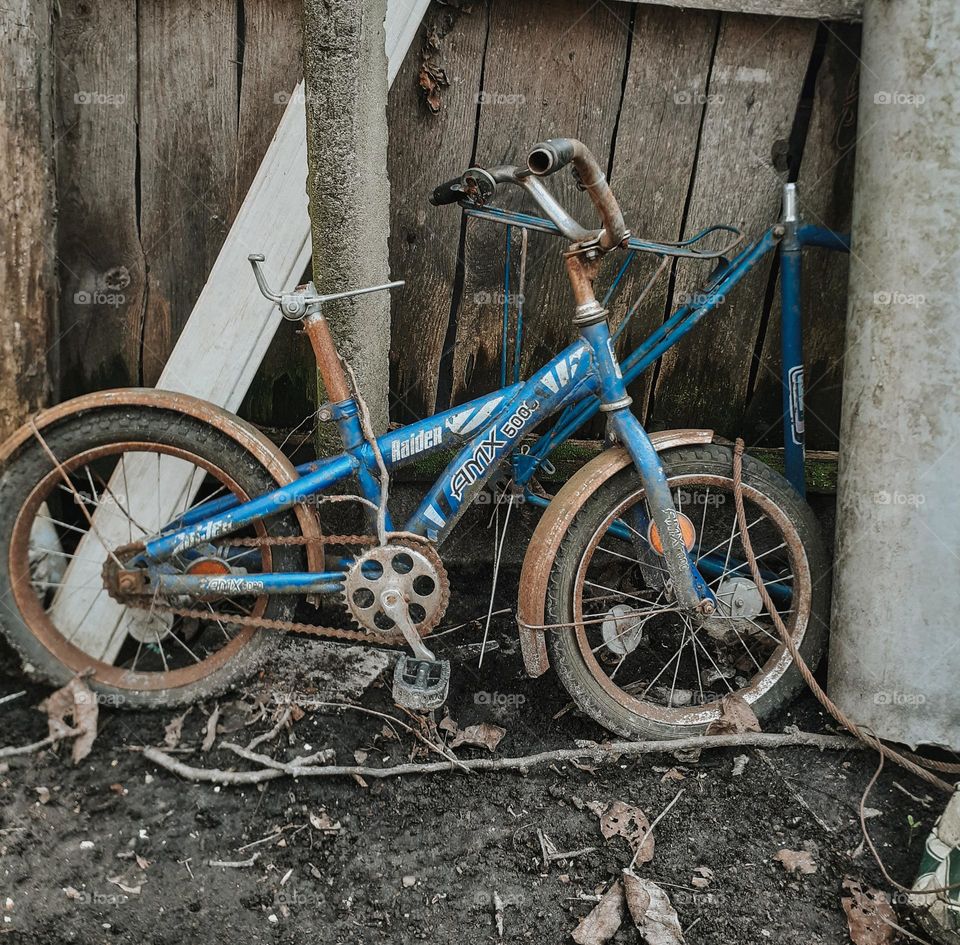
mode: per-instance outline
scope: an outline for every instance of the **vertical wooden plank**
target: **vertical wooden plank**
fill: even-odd
[[[0,437],[6,437],[28,415],[43,406],[51,389],[47,358],[54,335],[56,295],[54,228],[52,35],[51,31],[52,5],[44,0],[13,0],[0,13],[0,103],[0,149],[11,166],[0,178],[0,205],[3,209],[0,243],[0,297],[4,301],[0,318]]]
[[[154,385],[199,295],[227,233],[234,201],[238,112],[237,87],[237,12],[234,0],[170,0],[164,3],[148,3],[139,6],[140,52],[141,238],[148,267],[147,298],[142,335],[142,372],[145,383]],[[221,302],[229,307],[229,296]]]
[[[145,291],[145,267],[137,226],[137,115],[138,83],[136,7],[118,0],[93,4],[76,0],[63,0],[56,31],[58,110],[57,171],[59,213],[58,252],[62,292],[60,302],[62,395],[68,397],[107,387],[134,385],[139,382],[140,331]]]
[[[717,36],[719,14],[696,11],[679,11],[644,5],[638,6],[610,181],[632,233],[638,237],[673,241],[680,237],[688,192],[696,158],[697,142],[704,106],[711,56]],[[618,353],[623,357],[662,322],[669,286],[669,271],[663,272],[618,342]],[[618,324],[660,263],[653,257],[641,256],[632,263],[611,305],[611,324]],[[631,388],[635,412],[643,418],[653,371],[647,371]],[[622,258],[618,253],[613,259],[618,267]]]
[[[559,0],[546,8],[533,0],[493,0],[476,150],[478,164],[524,164],[530,147],[542,139],[561,136],[578,137],[594,151],[603,167],[607,164],[618,113],[629,37],[630,6],[596,4],[583,0]],[[468,226],[465,250],[466,279],[458,315],[452,389],[454,402],[467,399],[499,385],[504,228],[475,220]],[[572,296],[562,266],[563,239],[531,233],[525,294],[525,364],[542,363],[572,338]],[[594,226],[595,216],[588,197],[577,190],[570,174],[565,171],[550,178],[547,186],[584,226]],[[498,205],[532,209],[517,188],[501,187]]]
[[[712,223],[734,223],[753,238],[777,219],[781,200],[781,187],[787,173],[787,145],[814,42],[815,22],[724,14],[707,92],[706,108],[685,233],[689,237]],[[727,436],[739,432],[770,270],[764,263],[742,280],[723,306],[664,356],[655,389],[651,424],[669,426],[711,426]],[[699,290],[711,266],[687,263],[678,266],[674,303]]]
[[[239,113],[234,202],[234,217],[246,194],[275,132],[286,105],[292,97],[302,98],[297,85],[302,74],[302,0],[244,0],[241,39],[242,65],[239,94]],[[293,324],[284,322],[279,327],[239,410],[240,415],[260,426],[292,427],[314,408],[316,398],[315,365],[309,349]],[[270,234],[264,233],[262,251],[270,256]]]
[[[405,289],[391,294],[391,415],[398,421],[411,421],[434,411],[442,349],[450,316],[451,290],[455,280],[461,216],[455,207],[432,208],[427,198],[435,185],[457,175],[468,166],[475,133],[477,101],[488,25],[488,6],[479,3],[469,11],[435,2],[429,8],[409,54],[401,64],[389,96],[388,119],[390,129],[388,159],[392,199],[389,248],[391,276],[407,280]],[[418,79],[425,55],[445,74],[448,85],[441,90],[441,109],[435,114],[427,105]]]
[[[817,78],[811,116],[798,179],[798,187],[801,215],[807,222],[844,233],[850,232],[856,127],[859,26],[832,25]],[[805,423],[809,449],[837,450],[839,425],[849,256],[815,248],[804,252],[802,277],[805,380]],[[779,284],[767,328],[755,389],[750,400],[745,426],[753,442],[767,440],[779,446],[782,430],[782,401],[780,377],[780,306]]]

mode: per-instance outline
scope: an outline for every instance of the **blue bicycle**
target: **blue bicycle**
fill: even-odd
[[[800,251],[808,245],[847,250],[847,239],[799,221],[792,184],[785,191],[783,220],[728,258],[741,236],[732,227],[715,227],[679,244],[633,238],[595,156],[576,139],[554,139],[533,147],[526,166],[475,167],[433,191],[433,204],[457,204],[474,217],[563,236],[579,338],[529,378],[515,377],[488,395],[375,438],[346,363],[337,354],[323,310],[328,303],[402,283],[322,296],[309,286],[281,295],[270,291],[258,256],[250,257],[259,286],[288,319],[302,320],[330,401],[318,416],[337,425],[345,451],[295,468],[281,451],[237,416],[186,395],[150,389],[113,390],[81,397],[41,413],[9,439],[0,452],[0,594],[3,628],[30,672],[58,684],[81,672],[100,695],[126,706],[169,706],[205,698],[235,684],[257,666],[278,630],[401,648],[394,675],[394,698],[418,709],[436,708],[446,699],[450,668],[429,649],[429,635],[445,614],[450,588],[439,549],[466,510],[492,482],[545,508],[522,567],[518,622],[525,667],[535,677],[552,666],[582,711],[623,736],[681,737],[702,731],[722,714],[724,699],[736,693],[762,718],[784,704],[801,684],[748,568],[733,502],[732,450],[706,429],[646,433],[632,412],[628,385],[708,313],[767,252],[782,252],[787,480],[759,461],[744,457],[742,486],[749,535],[767,592],[809,665],[821,656],[828,618],[829,570],[816,522],[803,497],[802,373],[799,332]],[[602,262],[613,253],[717,260],[707,286],[622,361],[616,359],[606,305],[594,292]],[[599,412],[606,418],[609,446],[550,497],[536,479],[557,447]],[[391,518],[389,481],[393,470],[445,449],[454,455],[408,520],[399,525]],[[585,229],[550,195],[543,180],[568,165],[600,215],[600,228]],[[521,187],[544,215],[513,213],[491,205],[502,185]],[[331,534],[323,521],[343,522],[350,502],[362,510],[351,533]],[[295,608],[304,599],[317,607],[317,619],[296,622]],[[711,232],[734,239],[720,251],[701,248]],[[349,479],[359,495],[343,493]]]

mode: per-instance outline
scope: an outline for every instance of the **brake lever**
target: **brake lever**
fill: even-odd
[[[260,265],[266,260],[263,254],[249,254],[248,259],[252,267],[261,295],[278,305],[281,315],[286,319],[295,321],[303,319],[307,315],[318,313],[323,305],[330,302],[400,287],[406,284],[404,279],[359,289],[321,295],[309,295],[310,290],[316,291],[312,282],[302,291],[279,294],[270,289]]]

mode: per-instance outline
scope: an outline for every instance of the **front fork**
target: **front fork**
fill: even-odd
[[[632,398],[628,395],[620,367],[615,355],[606,312],[594,297],[592,281],[597,266],[578,252],[570,252],[565,259],[577,302],[575,321],[584,339],[590,344],[600,384],[600,410],[607,415],[612,432],[628,451],[640,475],[644,488],[650,517],[661,538],[663,560],[676,600],[685,609],[707,615],[714,613],[717,606],[716,599],[686,548],[676,507],[658,454],[642,426],[630,409]]]

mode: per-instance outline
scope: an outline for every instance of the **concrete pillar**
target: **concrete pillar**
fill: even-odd
[[[387,0],[304,0],[304,67],[308,161],[308,191],[312,229],[314,282],[321,292],[356,288],[388,281],[389,185],[387,174],[387,131],[386,110],[388,86],[384,26]],[[388,413],[390,322],[389,292],[373,294],[330,306],[326,312],[337,344],[354,369],[378,433],[386,428]]]
[[[865,0],[850,287],[841,429],[833,624],[830,651],[829,693],[849,715],[881,736],[910,744],[939,744],[960,748],[960,698],[956,695],[960,655],[960,620],[956,611],[960,587],[960,257],[960,7],[955,0]]]

